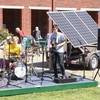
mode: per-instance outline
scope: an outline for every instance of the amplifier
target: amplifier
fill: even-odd
[[[72,77],[64,79],[62,78],[55,78],[54,81],[56,83],[65,83],[76,82],[78,80],[76,78]]]

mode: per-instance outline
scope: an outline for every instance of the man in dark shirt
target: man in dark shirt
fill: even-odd
[[[41,31],[39,30],[39,26],[38,28],[36,25],[35,30],[34,29],[31,35],[33,36],[33,37],[37,42],[39,46],[38,50],[37,48],[36,51],[37,53],[40,57],[40,46],[41,48],[39,40],[42,39],[41,35]]]
[[[34,29],[31,35],[35,38],[36,42],[37,41],[40,39],[42,39],[41,34],[41,30],[40,32],[39,27],[35,27],[35,31]]]

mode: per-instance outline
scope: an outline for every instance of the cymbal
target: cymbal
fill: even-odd
[[[0,49],[4,49],[4,46],[0,46]]]

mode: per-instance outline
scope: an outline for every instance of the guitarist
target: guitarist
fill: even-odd
[[[58,26],[57,25],[53,25],[53,34],[51,35],[50,42],[52,46],[50,49],[53,49],[51,50],[53,54],[52,57],[53,66],[54,70],[54,74],[55,78],[58,78],[57,66],[56,65],[58,59],[58,64],[59,64],[61,71],[63,80],[64,79],[68,77],[65,75],[64,61],[64,50],[63,46],[65,43],[65,39],[64,35],[60,32],[58,32]]]

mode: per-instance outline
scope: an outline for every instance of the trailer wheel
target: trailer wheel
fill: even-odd
[[[98,57],[94,54],[92,55],[91,56],[89,62],[89,66],[88,67],[93,70],[97,68],[98,66]]]

